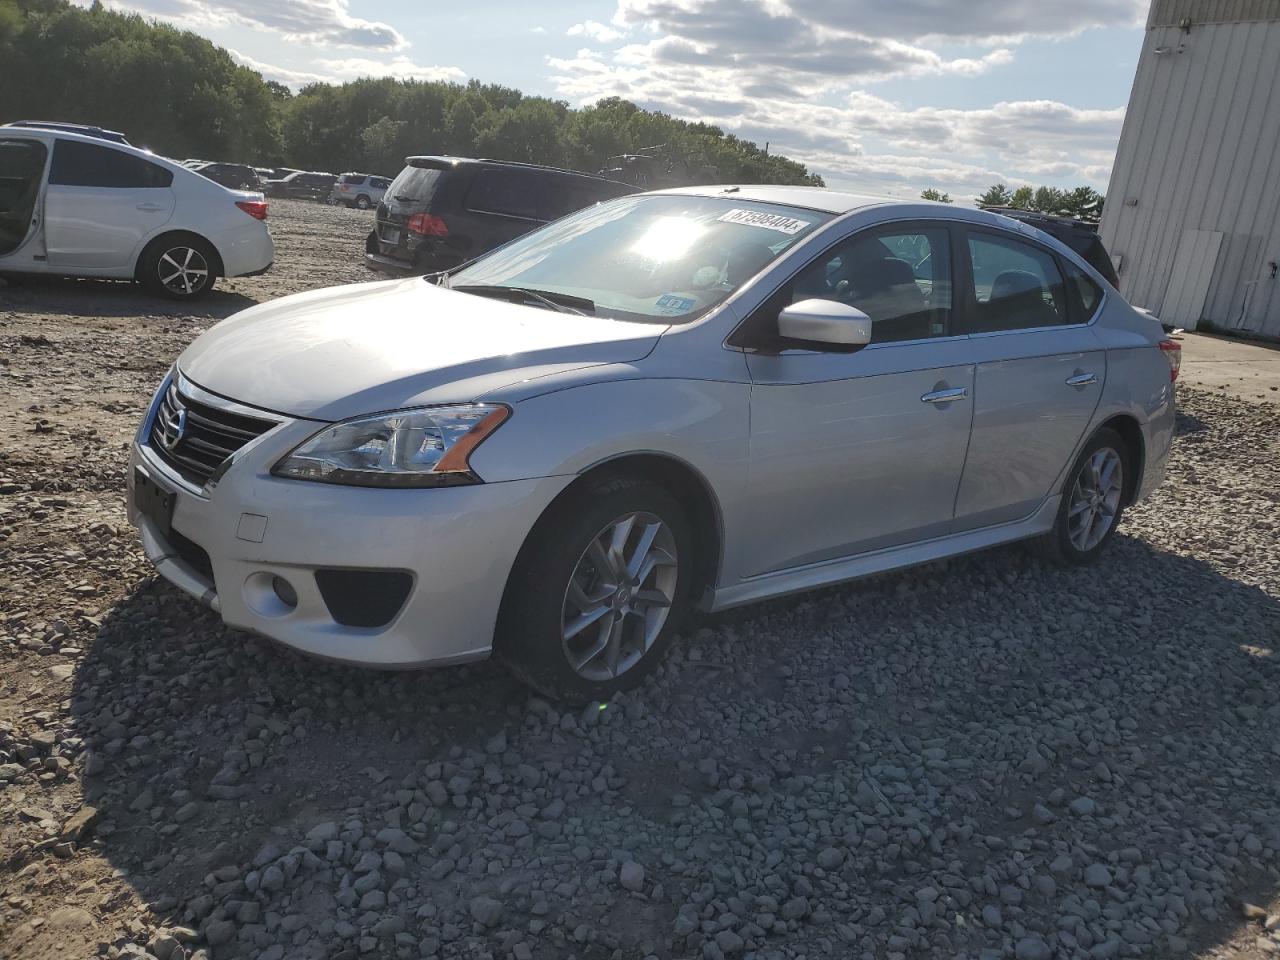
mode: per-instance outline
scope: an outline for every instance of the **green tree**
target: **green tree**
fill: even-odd
[[[1009,188],[1001,181],[989,187],[986,192],[975,199],[978,206],[1010,206],[1013,196]]]
[[[1033,188],[1029,186],[1022,186],[1013,191],[1009,199],[1008,206],[1018,209],[1025,210],[1029,210],[1033,209],[1034,194]]]
[[[920,197],[924,200],[946,203],[952,203],[952,198],[949,194],[930,187],[922,191]]]
[[[1055,214],[1062,212],[1064,197],[1063,192],[1057,188],[1046,186],[1041,186],[1035,190],[1033,197],[1031,208],[1044,213]]]

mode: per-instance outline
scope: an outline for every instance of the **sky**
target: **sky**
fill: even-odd
[[[939,188],[965,203],[993,183],[1092,187],[1105,191],[1140,49],[1148,0],[704,0],[188,0],[110,0],[109,6],[173,22],[228,48],[241,62],[295,88],[307,82],[387,75],[442,80],[495,82],[581,106],[614,94],[682,118],[709,122],[805,163],[834,187],[895,196],[915,196],[925,187]]]

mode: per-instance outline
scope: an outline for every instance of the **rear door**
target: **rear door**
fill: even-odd
[[[1106,354],[1089,323],[1102,301],[1101,290],[1079,270],[1033,241],[1002,232],[968,228],[961,250],[968,263],[961,269],[962,331],[969,335],[970,355],[976,363],[972,434],[956,504],[956,529],[964,530],[1021,519],[1034,511],[1051,491],[1073,455],[1098,405],[1106,375]]]
[[[473,249],[470,255],[474,256],[507,242],[543,225],[549,219],[546,210],[548,182],[554,175],[532,168],[495,166],[480,166],[466,196],[466,213],[471,221]]]
[[[45,205],[45,226],[48,262],[51,266],[131,269],[137,249],[143,241],[171,219],[175,203],[172,172],[141,157],[110,146],[60,139],[55,142]]]
[[[35,226],[38,216],[38,203],[49,151],[41,140],[18,137],[0,137],[0,258],[15,252],[23,245]]]

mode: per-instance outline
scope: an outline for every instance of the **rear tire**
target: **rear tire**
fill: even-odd
[[[1116,531],[1125,507],[1125,487],[1132,457],[1124,440],[1116,431],[1105,428],[1098,431],[1086,445],[1068,473],[1054,526],[1049,532],[1029,542],[1032,551],[1043,559],[1062,565],[1083,565],[1096,561]]]
[[[217,255],[212,246],[200,237],[188,234],[176,234],[152,243],[139,259],[138,278],[151,294],[171,299],[189,301],[204,297],[213,286],[216,278]]]
[[[553,506],[535,526],[518,557],[508,581],[495,637],[495,653],[522,681],[552,699],[580,703],[602,701],[637,684],[660,663],[687,609],[695,549],[687,520],[677,500],[661,486],[645,480],[614,478]]]
[[[372,205],[370,198],[365,195],[360,195],[356,198],[355,205],[359,210],[368,210]]]

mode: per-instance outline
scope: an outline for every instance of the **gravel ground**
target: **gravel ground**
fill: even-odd
[[[115,284],[61,282],[0,288],[0,905],[0,955],[17,957],[402,958],[1046,958],[1216,956],[1253,960],[1280,951],[1280,665],[1272,652],[1280,646],[1280,409],[1186,390],[1169,480],[1154,499],[1131,511],[1103,563],[1083,571],[1046,568],[1016,546],[739,611],[695,624],[655,679],[624,699],[569,712],[532,696],[493,664],[415,674],[366,672],[310,661],[266,641],[224,629],[216,618],[150,574],[121,505],[127,443],[153,388],[182,346],[220,316],[272,295],[366,277],[357,262],[368,214],[273,200],[279,266],[268,277],[229,283],[196,312],[173,309]]]

